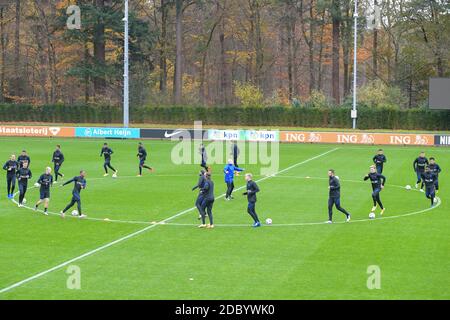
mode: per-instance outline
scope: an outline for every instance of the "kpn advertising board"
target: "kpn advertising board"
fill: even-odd
[[[229,130],[209,129],[208,132],[208,139],[215,141],[240,141],[263,142],[279,142],[279,131],[255,130]]]

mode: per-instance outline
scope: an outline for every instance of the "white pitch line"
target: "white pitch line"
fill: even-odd
[[[161,224],[164,224],[178,217],[196,209],[196,207],[192,207],[192,208],[182,211],[156,224],[151,225],[132,233],[85,253],[60,264],[51,268],[41,272],[23,280],[13,284],[0,290],[0,294],[7,292],[22,285],[32,281],[46,275],[50,273],[94,254],[105,249],[141,234]],[[340,148],[334,148],[318,155],[293,165],[282,170],[275,174],[256,180],[256,182],[260,182],[270,178],[278,174],[315,160],[339,149]],[[245,185],[236,189],[236,191],[241,189],[245,187]],[[217,199],[221,198],[226,194],[222,194],[222,195],[216,198]]]
[[[384,216],[374,219],[362,219],[352,220],[348,222],[344,221],[337,222],[333,222],[333,224],[345,224],[362,222],[375,221],[379,221],[399,218],[417,215],[419,214],[426,213],[435,209],[439,207],[442,203],[440,198],[436,196],[437,202],[435,206],[431,207],[418,211],[407,213],[389,216]],[[328,224],[326,220],[325,222],[307,222],[301,223],[279,224],[275,224],[264,226],[267,227],[291,227],[304,226],[321,225]],[[249,227],[249,224],[215,224],[216,227]],[[165,225],[172,226],[187,226],[191,227],[196,225],[194,224],[169,223]]]
[[[135,220],[124,220],[104,218],[88,218],[90,217],[84,219],[86,220],[97,221],[105,223],[111,223],[134,224],[147,225],[155,224],[156,222],[143,221]],[[318,177],[289,176],[272,176],[272,178],[289,178],[294,179],[317,180],[328,180],[328,178]],[[314,222],[310,223],[305,223],[283,224],[277,224],[276,227],[283,226],[296,226],[313,225],[322,224],[322,222]],[[216,224],[216,226],[226,227],[243,226],[249,226],[245,224]],[[367,181],[340,179],[344,182],[349,182],[367,184]],[[195,224],[180,224],[170,223],[166,225],[177,226],[192,226]],[[397,185],[390,184],[387,186],[402,189],[406,187]],[[34,208],[27,206],[23,206],[23,208],[28,210],[35,211]],[[48,215],[60,216],[60,214],[48,211]],[[67,215],[66,217],[71,218],[78,219],[78,217],[76,216]],[[409,212],[398,216],[406,216],[410,215]],[[11,201],[17,205],[19,203],[14,199]],[[415,189],[411,189],[411,191],[419,192],[419,190]],[[36,210],[39,212],[44,212],[41,210]],[[15,196],[20,192],[16,192]],[[216,199],[223,197],[222,195]],[[439,203],[435,208],[441,204]],[[239,187],[237,190],[243,187]],[[422,214],[422,211],[418,212]],[[361,221],[367,221],[366,219]],[[37,188],[33,186],[32,188]]]

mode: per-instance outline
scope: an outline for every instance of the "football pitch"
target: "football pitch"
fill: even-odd
[[[16,138],[0,138],[0,157],[2,164],[8,160],[10,154],[26,149],[31,157],[32,185],[49,165],[56,144],[60,143],[66,159],[61,170],[65,175],[65,181],[77,175],[80,169],[87,170],[87,187],[82,193],[83,210],[89,219],[82,220],[70,217],[63,220],[57,214],[71,199],[72,184],[62,188],[59,183],[51,189],[50,216],[25,208],[18,208],[14,202],[6,199],[5,174],[2,170],[0,189],[0,299],[312,299],[450,299],[450,150],[445,148],[398,147],[383,147],[388,160],[383,173],[387,178],[386,186],[380,195],[387,210],[382,218],[378,213],[375,220],[368,219],[372,206],[370,182],[363,182],[378,146],[280,144],[280,174],[261,177],[259,165],[242,165],[248,172],[252,172],[260,188],[256,210],[262,222],[271,217],[274,224],[252,229],[246,199],[243,195],[245,183],[243,174],[235,179],[236,190],[232,201],[224,201],[225,188],[221,163],[212,166],[216,200],[213,208],[216,229],[200,229],[194,204],[197,193],[190,190],[198,181],[199,164],[176,165],[171,162],[171,152],[176,143],[168,141],[143,141],[149,154],[148,163],[155,168],[154,174],[144,170],[144,177],[138,178],[137,141],[123,140],[107,140],[113,150],[112,165],[119,170],[119,178],[103,177],[103,159],[99,155],[104,140]],[[434,156],[443,170],[439,177],[440,188],[438,204],[433,209],[424,194],[414,189],[416,177],[413,171],[413,161],[423,149],[428,157]],[[334,208],[334,224],[324,224],[327,219],[328,182],[327,171],[332,167],[340,178],[342,206],[352,214],[352,221],[345,224],[345,216]],[[374,267],[379,271],[380,289],[371,288],[367,285]],[[27,194],[27,206],[33,206],[39,196],[37,188],[30,188]],[[78,290],[69,287],[73,270],[77,270],[81,286]],[[412,185],[414,190],[406,190],[405,185]]]

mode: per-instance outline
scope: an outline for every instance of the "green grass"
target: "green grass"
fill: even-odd
[[[235,201],[227,202],[217,198],[214,208],[216,229],[199,231],[196,211],[187,212],[164,225],[151,226],[150,222],[163,220],[192,207],[196,194],[190,190],[197,180],[198,165],[173,165],[170,158],[173,142],[145,141],[150,154],[150,163],[156,168],[156,172],[137,179],[136,141],[109,140],[114,152],[112,164],[119,169],[119,179],[103,178],[102,160],[99,156],[102,140],[0,138],[0,159],[6,161],[10,153],[26,148],[32,159],[31,168],[36,179],[48,164],[55,144],[61,142],[66,159],[62,170],[68,178],[76,175],[80,168],[87,170],[88,187],[82,194],[84,212],[90,217],[101,220],[82,220],[44,215],[16,207],[11,201],[5,199],[5,187],[2,181],[0,204],[0,290],[139,230],[148,230],[72,263],[81,268],[81,290],[67,290],[67,265],[0,294],[0,299],[450,299],[449,180],[450,150],[445,148],[424,148],[429,156],[435,156],[443,169],[440,179],[442,204],[436,209],[408,216],[404,215],[428,209],[430,203],[421,192],[404,190],[401,186],[416,183],[412,163],[421,148],[384,147],[388,161],[385,171],[388,181],[381,197],[387,209],[386,218],[366,221],[371,207],[370,184],[362,182],[376,148],[367,146],[302,145],[280,144],[280,170],[302,162],[336,148],[336,150],[260,182],[257,209],[261,219],[273,218],[274,226],[252,229],[241,189],[235,193]],[[345,217],[335,210],[335,224],[307,224],[326,221],[327,217],[327,169],[331,167],[335,168],[342,184],[342,205],[352,213],[354,223],[342,223]],[[64,188],[56,186],[52,191],[50,211],[59,212],[71,198],[71,185]],[[378,265],[381,270],[381,290],[369,290],[366,285],[369,265]],[[217,197],[226,192],[220,165],[213,165]],[[38,198],[37,189],[31,189],[27,195],[28,205],[32,205]],[[242,165],[249,171],[259,175],[259,165]],[[105,218],[113,220],[140,221],[140,224],[105,222]],[[242,176],[236,179],[236,188],[245,185]]]

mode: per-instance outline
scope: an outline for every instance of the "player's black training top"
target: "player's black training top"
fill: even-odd
[[[30,157],[26,155],[21,155],[19,156],[18,156],[19,168],[22,168],[24,162],[28,162],[28,165],[30,165],[31,161]]]
[[[417,157],[413,163],[413,167],[415,171],[417,171],[424,172],[425,170],[426,165],[430,164],[429,163],[427,158],[425,157]]]
[[[141,160],[146,160],[147,154],[146,149],[144,147],[140,146],[138,149],[138,153],[137,155],[140,159]]]
[[[19,167],[19,163],[16,161],[9,160],[4,164],[3,169],[7,171],[7,175],[12,176],[14,176],[15,175],[17,170]]]
[[[112,149],[108,147],[103,147],[101,151],[100,157],[101,156],[103,155],[105,160],[110,160],[113,153]]]
[[[78,195],[80,195],[81,190],[85,188],[86,188],[86,181],[83,177],[79,176],[77,176],[72,179],[64,183],[63,186],[67,185],[73,182],[74,182],[74,187],[72,193]]]
[[[16,173],[16,175],[18,179],[19,184],[26,185],[27,185],[28,182],[29,181],[27,180],[32,178],[32,172],[27,168],[20,168]]]
[[[214,185],[213,181],[205,179],[205,182],[203,187],[201,190],[205,200],[209,200],[211,201],[215,199],[214,196]]]
[[[197,185],[192,188],[192,190],[194,190],[198,188],[201,189],[203,188],[206,181],[205,175],[201,174],[200,173],[199,178]]]
[[[256,183],[252,180],[250,181],[248,181],[246,186],[247,192],[247,196],[248,202],[254,203],[258,200],[257,199],[256,193],[260,191],[260,190]]]
[[[369,178],[371,182],[373,190],[378,189],[385,185],[386,178],[384,175],[376,173],[370,173],[366,176],[364,177],[364,181],[367,181]]]
[[[53,182],[53,176],[50,174],[44,174],[46,173],[42,174],[37,182],[40,184],[40,190],[43,191],[48,191],[50,188]]]
[[[207,159],[206,149],[204,146],[199,148],[201,149],[199,150],[203,161],[206,161]]]
[[[387,160],[387,159],[384,154],[380,155],[378,154],[373,157],[373,162],[378,166],[383,166],[383,165]]]
[[[432,164],[430,164],[427,166],[431,169],[429,170],[437,176],[435,177],[438,177],[440,172],[441,172],[441,170],[440,166],[436,163]]]
[[[63,153],[59,150],[55,150],[52,157],[52,163],[53,161],[55,165],[61,165],[64,161],[65,159]]]
[[[340,184],[339,180],[336,176],[332,176],[330,177],[329,178],[329,197],[333,198],[337,198],[340,197]]]
[[[421,175],[422,179],[425,184],[426,188],[431,188],[435,186],[435,182],[437,178],[437,177],[434,173],[428,172],[428,173],[426,172]]]

